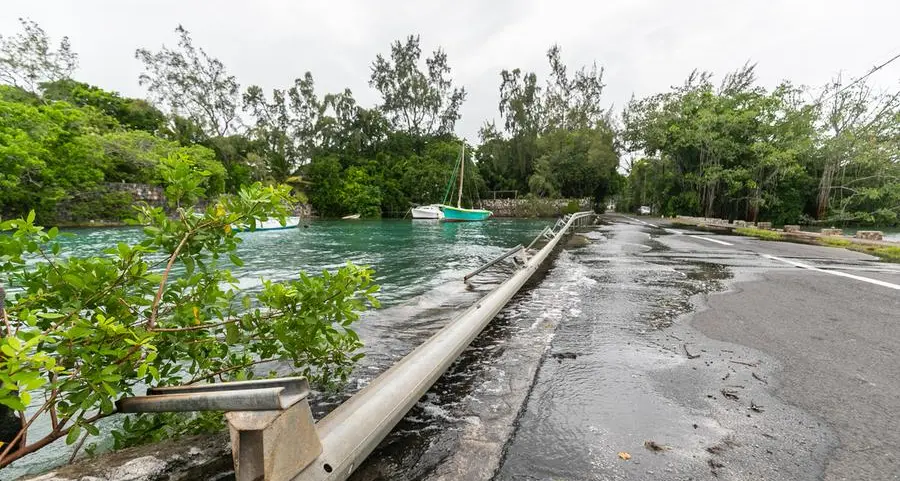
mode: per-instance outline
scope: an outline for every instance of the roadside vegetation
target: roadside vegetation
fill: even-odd
[[[758,84],[753,64],[746,66],[714,82],[711,72],[696,71],[670,91],[631,101],[625,110],[620,140],[637,158],[629,167],[628,182],[617,207],[634,212],[640,205],[649,205],[662,215],[686,215],[791,224],[805,223],[897,225],[900,220],[900,157],[900,89],[881,91],[863,81],[849,81],[839,76],[819,88],[803,87],[786,82],[770,90]]]
[[[783,236],[779,233],[774,231],[756,228],[754,227],[745,227],[743,228],[738,228],[733,231],[736,234],[744,236],[753,237],[763,240],[772,241],[778,241],[783,240]]]
[[[99,432],[96,422],[115,413],[115,402],[139,387],[225,381],[296,372],[322,387],[345,381],[363,346],[352,328],[362,310],[378,304],[372,270],[350,264],[317,277],[299,273],[296,279],[283,282],[264,281],[262,290],[254,295],[240,293],[230,269],[244,263],[235,253],[241,239],[231,227],[289,215],[290,187],[256,183],[243,187],[237,195],[223,195],[199,211],[190,202],[203,195],[211,176],[192,169],[188,159],[175,157],[166,162],[178,176],[168,179],[167,192],[174,219],[162,209],[144,206],[135,213],[137,223],[145,226],[141,243],[110,246],[101,257],[80,258],[62,250],[57,228],[46,229],[35,224],[35,214],[0,223],[0,285],[8,289],[0,306],[2,325],[0,341],[0,409],[5,429],[17,418],[20,427],[0,444],[0,468],[63,437],[69,445]],[[181,414],[135,417],[114,433],[117,447],[223,425],[220,415],[188,416]],[[39,418],[51,428],[34,440],[25,434]]]
[[[856,243],[846,239],[830,238],[826,237],[816,240],[819,244],[832,247],[842,247],[847,249],[872,255],[880,258],[885,261],[890,262],[900,263],[900,247],[894,246],[881,246],[868,244]]]

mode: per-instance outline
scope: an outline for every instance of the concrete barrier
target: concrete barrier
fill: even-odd
[[[747,222],[742,220],[735,220],[732,224],[736,227],[745,227],[747,226]]]
[[[842,236],[843,234],[843,230],[838,228],[824,228],[819,232],[823,235],[828,236]]]
[[[772,229],[772,223],[770,222],[759,222],[757,225],[758,228],[763,229]]]
[[[857,231],[854,238],[869,240],[873,240],[882,241],[884,236],[883,237],[883,232],[879,231]]]
[[[785,225],[783,231],[786,232],[800,232],[800,230],[801,230],[799,225]]]

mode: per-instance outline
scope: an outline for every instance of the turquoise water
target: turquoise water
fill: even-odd
[[[295,278],[301,270],[311,273],[337,269],[348,261],[374,267],[378,284],[382,286],[381,300],[387,306],[402,302],[462,275],[516,244],[530,242],[550,220],[534,220],[494,219],[476,223],[448,223],[391,219],[365,221],[309,221],[295,229],[239,233],[243,241],[237,252],[244,262],[243,268],[231,267],[242,289],[253,289],[261,284],[260,279],[283,280]],[[114,228],[110,229],[73,229],[66,231],[76,235],[62,241],[65,254],[83,256],[97,253],[120,242],[137,243],[142,237],[141,228]]]

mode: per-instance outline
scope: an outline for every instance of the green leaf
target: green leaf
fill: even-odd
[[[59,231],[58,227],[54,226],[48,230],[47,235],[50,240],[55,239],[58,235]]]
[[[13,410],[18,411],[26,411],[26,405],[16,396],[11,397],[0,397],[0,403],[8,407]]]
[[[229,256],[232,263],[241,268],[244,264],[240,257],[233,253],[229,254]]]
[[[34,210],[30,210],[26,220],[29,224],[33,223],[35,219],[35,212]]]
[[[78,439],[81,433],[81,426],[78,424],[74,424],[70,429],[66,437],[66,444],[71,445],[75,443]]]
[[[225,325],[226,336],[225,339],[226,343],[230,345],[238,342],[239,338],[239,330],[236,323],[230,323]]]

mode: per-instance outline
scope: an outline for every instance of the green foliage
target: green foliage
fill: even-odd
[[[561,213],[565,215],[577,213],[581,210],[579,202],[576,200],[570,200],[567,204],[562,210],[561,208]]]
[[[482,143],[478,155],[487,184],[492,190],[517,190],[543,197],[590,197],[600,201],[611,194],[619,161],[613,129],[604,109],[600,105],[600,96],[603,90],[602,73],[595,65],[590,69],[582,68],[570,76],[560,58],[560,48],[554,44],[546,54],[552,71],[545,87],[539,86],[537,76],[517,69],[501,72],[500,113],[504,118],[505,139],[493,124],[487,124],[480,133]]]
[[[162,131],[165,124],[165,116],[161,111],[143,100],[139,99],[122,98],[118,93],[106,91],[94,86],[68,79],[64,79],[51,82],[41,83],[41,89],[44,100],[64,101],[79,107],[91,107],[108,116],[115,119],[120,125],[128,129],[139,130],[155,133]]]
[[[23,215],[33,209],[43,218],[52,218],[57,202],[74,189],[90,189],[103,180],[103,160],[97,147],[97,136],[93,133],[103,129],[103,121],[93,113],[80,110],[64,102],[36,106],[0,100],[0,212],[6,216]]]
[[[629,209],[639,205],[652,205],[666,215],[679,214],[792,223],[804,218],[826,219],[830,223],[877,223],[894,225],[900,212],[900,165],[896,161],[900,147],[895,141],[900,109],[900,95],[874,93],[863,82],[843,90],[839,79],[827,87],[818,101],[810,102],[804,98],[808,92],[786,83],[769,92],[757,85],[753,65],[727,75],[719,87],[712,86],[711,74],[694,72],[683,85],[666,92],[631,102],[625,112],[622,139],[630,150],[648,156],[632,165],[621,209]]]
[[[193,413],[157,413],[125,416],[121,427],[112,431],[114,449],[122,449],[134,446],[159,442],[178,438],[187,435],[210,434],[222,431],[226,426],[223,412],[207,412]]]
[[[773,241],[778,241],[783,239],[783,236],[779,233],[774,231],[755,228],[753,227],[748,227],[744,228],[733,229],[735,234],[751,237],[755,237],[762,240]]]
[[[73,443],[82,433],[97,434],[96,421],[113,413],[115,400],[131,395],[136,385],[168,385],[255,377],[254,365],[283,360],[318,384],[330,385],[345,380],[354,362],[360,358],[361,341],[351,328],[362,309],[377,305],[371,270],[348,264],[339,270],[282,282],[264,281],[263,289],[255,298],[238,293],[228,265],[242,262],[234,253],[240,241],[231,225],[252,224],[270,218],[283,218],[289,213],[290,187],[256,184],[244,187],[237,195],[223,195],[200,213],[178,208],[173,219],[161,209],[144,206],[137,210],[137,223],[144,225],[145,238],[136,245],[119,244],[106,250],[103,257],[79,258],[61,253],[57,228],[46,230],[35,225],[35,214],[0,223],[0,282],[16,292],[7,302],[8,321],[0,339],[0,403],[20,412],[37,399],[40,407],[28,419],[49,415],[53,426],[46,439],[12,450],[13,443],[0,456],[0,467],[42,446],[42,441],[64,438]],[[204,180],[187,159],[175,155],[165,162],[171,173],[190,178],[172,194],[175,199],[188,200]],[[138,421],[136,429],[150,429],[155,421]]]
[[[60,210],[55,217],[64,222],[80,224],[92,220],[112,220],[129,218],[133,213],[134,199],[130,192],[116,191],[109,191],[102,189],[92,191],[80,192],[67,200],[59,206]]]
[[[422,71],[419,64],[421,57],[420,37],[409,35],[404,42],[396,41],[391,45],[390,61],[379,54],[371,67],[370,85],[379,91],[383,99],[380,109],[391,122],[394,127],[413,136],[425,136],[451,134],[460,115],[459,110],[466,96],[465,88],[453,88],[446,52],[439,48],[426,60],[427,72]]]

